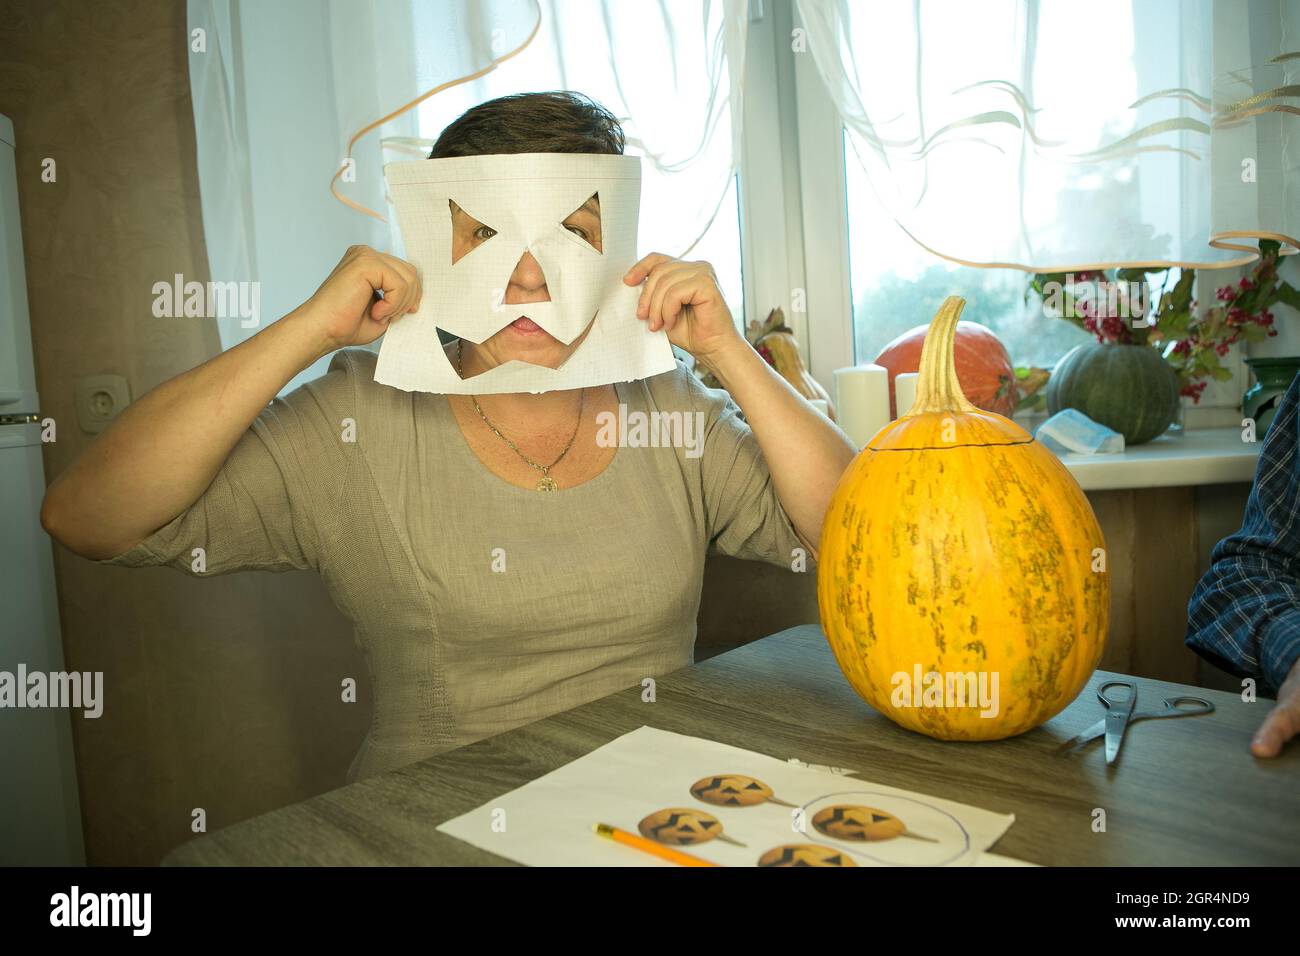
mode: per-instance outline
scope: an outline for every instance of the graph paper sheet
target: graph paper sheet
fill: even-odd
[[[641,289],[624,285],[621,278],[636,261],[641,172],[639,157],[617,155],[534,153],[445,158],[388,164],[385,174],[405,257],[419,269],[423,292],[420,309],[397,320],[383,337],[375,381],[409,391],[467,394],[535,392],[593,386],[638,379],[672,370],[676,364],[665,332],[652,332],[634,315]],[[479,344],[525,315],[561,342],[571,344],[590,326],[588,334],[558,369],[514,359],[463,381],[439,343],[438,329]],[[550,301],[518,305],[504,303],[511,275],[525,252],[533,254],[543,272]],[[491,235],[452,264],[452,203],[493,231]],[[594,195],[599,199],[602,243],[599,251],[562,223]]]
[[[543,866],[676,866],[642,851],[598,837],[591,826],[605,823],[721,865],[929,866],[1018,865],[1017,861],[985,853],[1015,821],[1013,816],[822,770],[703,739],[643,726],[542,777],[439,826],[438,830],[495,854],[523,864]]]

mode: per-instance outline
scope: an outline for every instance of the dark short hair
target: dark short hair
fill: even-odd
[[[603,106],[585,95],[569,91],[550,91],[508,95],[484,102],[469,109],[444,129],[433,146],[429,158],[540,152],[623,154],[626,142],[624,132],[617,118]]]

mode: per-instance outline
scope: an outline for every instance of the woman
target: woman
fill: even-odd
[[[365,247],[352,247],[310,300],[250,339],[156,388],[131,405],[49,489],[41,518],[49,534],[85,558],[132,567],[166,564],[196,574],[315,568],[354,627],[370,668],[374,697],[371,729],[349,772],[349,780],[378,773],[584,703],[690,663],[706,551],[789,565],[801,546],[814,558],[828,499],[855,451],[842,434],[799,397],[739,336],[709,266],[652,254],[634,265],[623,281],[642,288],[637,317],[716,373],[730,394],[704,388],[686,367],[627,384],[551,392],[468,396],[405,392],[374,383],[375,354],[362,348],[420,302],[419,280],[411,264]],[[570,92],[505,97],[473,108],[444,130],[430,157],[530,152],[622,153],[625,139],[612,114]],[[598,439],[599,424],[622,403],[630,412],[703,412],[702,454],[674,447],[619,447]],[[466,377],[516,358],[556,367],[573,351],[524,317],[483,342],[445,345]],[[510,278],[506,303],[547,301],[545,276],[526,253]],[[456,210],[457,255],[490,237],[490,230]],[[334,352],[328,373],[280,400],[274,397],[303,368]],[[577,209],[565,225],[599,244],[599,209]]]

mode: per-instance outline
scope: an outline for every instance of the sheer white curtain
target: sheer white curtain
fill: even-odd
[[[924,248],[958,263],[1052,272],[1126,265],[1226,267],[1252,260],[1258,237],[1277,239],[1294,252],[1300,224],[1300,5],[1291,0],[1063,0],[893,0],[869,4],[840,0],[796,0],[809,51],[845,122],[850,161],[859,161],[882,208]]]
[[[423,152],[443,128],[471,105],[502,95],[530,90],[572,89],[592,96],[620,118],[628,138],[628,152],[645,156],[641,222],[642,248],[683,254],[713,218],[735,169],[732,144],[739,143],[746,30],[746,0],[682,0],[636,5],[616,0],[540,0],[541,27],[534,41],[506,65],[474,81],[437,94],[418,107]],[[395,150],[386,153],[385,160],[404,158]]]
[[[734,175],[733,141],[738,143],[746,27],[745,0],[665,0],[653,5],[603,0],[377,0],[365,4],[339,0],[278,0],[274,4],[231,0],[189,0],[189,30],[203,30],[203,52],[191,44],[190,61],[205,239],[213,281],[259,281],[263,327],[308,298],[351,243],[392,248],[391,227],[336,200],[329,189],[355,133],[440,84],[472,74],[525,42],[541,17],[540,27],[526,48],[477,80],[444,90],[359,138],[351,152],[355,170],[335,185],[341,195],[360,206],[386,213],[381,164],[397,157],[383,147],[430,140],[459,113],[480,101],[508,93],[564,88],[591,95],[624,120],[631,152],[649,157],[643,192],[642,251],[683,252],[711,221]],[[222,345],[227,349],[257,331],[234,319],[221,320]],[[323,361],[289,383],[289,388],[324,371]]]

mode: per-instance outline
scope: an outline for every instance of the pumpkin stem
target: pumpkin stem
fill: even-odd
[[[966,301],[959,296],[948,296],[932,320],[925,338],[919,369],[916,397],[913,405],[903,418],[925,413],[951,411],[972,412],[979,411],[965,396],[956,374],[954,355],[954,343],[959,318]]]

